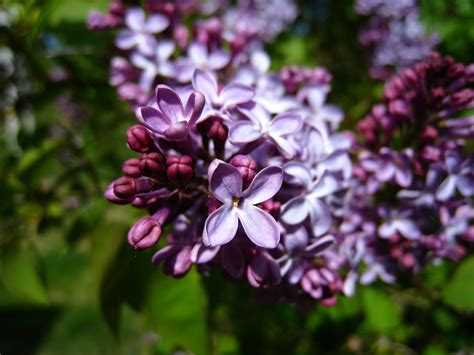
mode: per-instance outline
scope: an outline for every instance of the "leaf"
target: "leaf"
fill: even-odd
[[[474,277],[474,256],[472,256],[465,260],[456,270],[454,274],[443,290],[442,295],[445,302],[461,310],[474,311],[474,285],[473,281]]]
[[[15,245],[10,248],[3,251],[0,264],[0,275],[2,276],[2,280],[7,289],[19,297],[23,300],[39,304],[48,304],[48,295],[32,259],[27,250],[19,245]]]
[[[372,288],[368,288],[361,291],[363,306],[365,311],[366,323],[370,330],[378,332],[383,332],[394,329],[400,323],[401,319],[400,311],[391,299],[387,295],[380,291]]]
[[[198,275],[193,269],[184,278],[177,280],[162,274],[158,270],[150,280],[150,287],[145,307],[145,311],[159,336],[164,339],[183,347],[187,350],[199,355],[209,353],[209,339],[207,323],[207,300]]]
[[[109,1],[105,0],[68,0],[66,1],[57,1],[57,6],[53,13],[50,16],[52,23],[58,23],[64,21],[85,22],[91,10],[106,11]]]

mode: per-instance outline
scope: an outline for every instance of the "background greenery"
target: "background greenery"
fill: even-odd
[[[0,159],[0,354],[168,354],[181,350],[198,354],[366,354],[438,354],[474,352],[473,322],[474,300],[474,256],[468,257],[459,265],[448,263],[431,267],[413,279],[401,280],[398,286],[375,285],[358,289],[354,298],[342,298],[336,307],[328,309],[316,305],[309,309],[269,301],[258,290],[223,278],[217,271],[205,279],[195,272],[180,280],[169,279],[151,265],[149,253],[135,251],[126,245],[126,232],[141,213],[130,207],[110,205],[101,195],[108,182],[119,174],[121,162],[134,155],[126,148],[124,136],[126,128],[135,121],[126,105],[118,101],[114,89],[107,84],[109,59],[114,50],[111,33],[96,34],[87,31],[84,20],[91,9],[106,10],[107,0],[42,0],[15,1],[5,0],[2,8],[18,15],[9,29],[1,28],[0,45],[10,46],[27,75],[18,79],[32,88],[19,99],[13,109],[20,115],[24,107],[31,107],[37,124],[33,129],[22,126],[14,145],[3,132],[11,117],[3,111]],[[357,42],[357,34],[365,19],[354,15],[350,0],[301,1],[302,15],[291,32],[284,35],[269,48],[275,69],[287,64],[326,65],[335,77],[330,100],[342,106],[347,115],[346,127],[351,128],[379,98],[382,86],[368,77],[363,54]],[[474,0],[421,0],[422,14],[425,25],[441,34],[440,50],[466,62],[474,58]],[[50,78],[51,71],[59,67],[68,72],[69,80],[54,84]]]

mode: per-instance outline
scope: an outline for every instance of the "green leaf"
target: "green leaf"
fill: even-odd
[[[391,299],[384,293],[378,290],[371,288],[367,288],[362,292],[362,299],[366,317],[366,323],[370,330],[378,332],[385,332],[393,329],[400,323],[401,319],[400,311]]]
[[[27,250],[18,245],[17,245],[3,251],[0,263],[0,271],[1,279],[8,290],[23,300],[39,304],[48,304],[48,296],[34,263]]]
[[[51,21],[54,23],[58,23],[63,21],[84,22],[84,24],[91,10],[106,11],[109,1],[105,0],[67,0],[65,1],[58,1],[57,4],[58,4],[55,10],[51,15]]]
[[[205,293],[201,285],[199,275],[193,270],[182,279],[177,280],[162,274],[158,271],[150,280],[150,287],[145,308],[145,311],[159,336],[167,341],[170,341],[198,355],[209,353],[209,339],[207,323],[207,301]]]
[[[445,301],[451,305],[459,309],[473,311],[474,309],[474,256],[472,256],[465,260],[457,269],[452,277],[443,290],[442,295]]]

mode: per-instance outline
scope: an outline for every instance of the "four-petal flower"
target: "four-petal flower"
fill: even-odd
[[[210,189],[213,196],[224,205],[209,215],[205,223],[203,238],[204,243],[213,247],[229,243],[235,236],[240,222],[246,235],[254,244],[266,248],[274,248],[278,245],[280,238],[280,232],[276,221],[271,215],[255,205],[263,202],[273,197],[281,188],[283,181],[282,169],[275,166],[266,167],[258,173],[246,190],[242,192],[243,184],[242,177],[237,168],[221,161],[209,176]]]

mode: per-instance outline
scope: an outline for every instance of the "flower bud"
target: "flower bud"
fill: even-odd
[[[144,176],[157,177],[164,176],[165,172],[164,158],[162,154],[157,152],[150,153],[145,153],[141,155],[139,162],[139,170]]]
[[[208,137],[214,141],[216,145],[219,145],[223,146],[228,136],[228,128],[218,119],[214,119],[210,125],[207,135],[208,135]]]
[[[250,184],[254,178],[256,174],[256,163],[253,159],[248,156],[244,155],[237,155],[231,159],[230,164],[237,168],[241,175],[243,180],[244,184]]]
[[[151,247],[155,245],[158,241],[161,235],[162,231],[161,226],[157,220],[151,217],[144,217],[137,222],[130,230],[128,234],[128,242],[136,249],[146,249]]]
[[[129,176],[123,176],[116,180],[113,184],[113,192],[117,197],[125,199],[130,198],[139,193],[150,191],[151,187],[151,181],[147,179],[136,179]]]
[[[122,171],[125,175],[136,178],[140,177],[142,175],[139,169],[139,160],[137,159],[133,158],[125,161],[122,166]]]
[[[104,197],[110,202],[117,204],[123,205],[131,203],[134,199],[134,197],[128,198],[121,198],[116,195],[113,188],[114,183],[111,183],[107,188],[104,194]]]
[[[192,166],[193,162],[191,157],[184,155],[180,157],[178,156],[169,156],[166,162],[167,168],[167,175],[170,181],[181,184],[182,183],[187,183],[192,179],[193,175],[193,168]]]
[[[135,125],[130,127],[127,132],[126,137],[129,147],[133,150],[141,153],[145,153],[150,151],[154,149],[154,143],[152,138],[150,134],[144,126],[140,125]]]
[[[281,206],[281,202],[270,199],[262,203],[260,207],[265,211],[271,214],[274,218],[278,218],[280,214]]]

